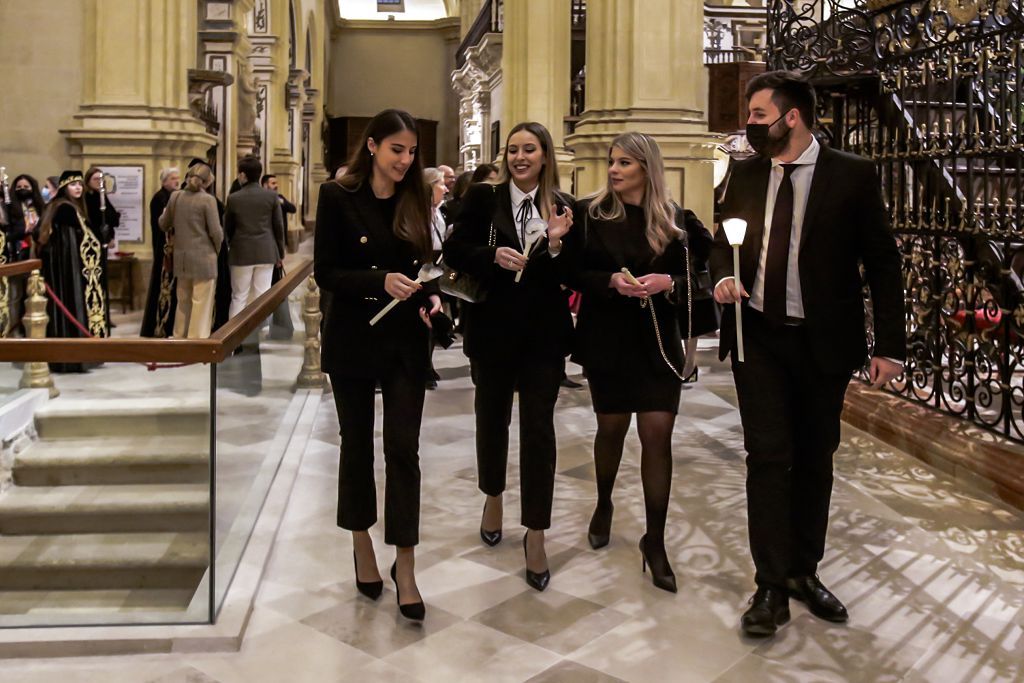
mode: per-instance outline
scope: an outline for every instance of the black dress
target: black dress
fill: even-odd
[[[681,371],[684,363],[678,320],[680,309],[685,316],[686,285],[685,238],[672,241],[661,255],[656,255],[647,240],[645,212],[639,207],[626,205],[626,220],[616,222],[597,220],[588,215],[588,205],[582,202],[577,214],[582,222],[584,245],[575,262],[574,285],[583,295],[577,321],[575,351],[571,359],[583,366],[589,383],[594,409],[596,413],[677,412],[682,382],[662,356],[648,303],[644,306],[641,299],[622,296],[609,285],[611,277],[626,266],[636,278],[651,273],[671,274],[676,282],[675,291],[681,293],[682,310],[663,293],[651,297],[665,355],[677,371]]]
[[[101,273],[101,242],[89,227],[86,218],[79,216],[71,202],[64,202],[56,207],[52,222],[52,232],[46,244],[39,245],[39,256],[42,262],[41,272],[46,283],[67,310],[67,314],[54,301],[52,297],[47,297],[47,338],[68,337],[107,337],[105,301],[102,294]],[[83,372],[87,367],[80,363],[50,363],[52,372]]]
[[[153,249],[152,271],[147,295],[140,335],[144,337],[166,338],[171,336],[177,304],[176,293],[176,280],[173,273],[171,248],[167,247],[167,234],[159,227],[158,220],[168,203],[172,192],[162,187],[152,198],[150,204],[151,233]]]

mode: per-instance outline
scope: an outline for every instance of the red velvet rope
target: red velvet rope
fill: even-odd
[[[48,295],[53,301],[58,308],[72,324],[84,334],[88,338],[94,338],[94,335],[79,322],[54,292],[48,283],[43,282]],[[149,362],[140,364],[145,366],[150,373],[159,369],[177,368],[186,367],[194,363],[165,363]]]

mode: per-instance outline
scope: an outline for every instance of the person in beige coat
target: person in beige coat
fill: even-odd
[[[215,198],[204,190],[212,184],[214,177],[210,167],[202,163],[191,168],[186,176],[185,189],[173,193],[159,220],[160,228],[174,237],[173,271],[177,281],[177,305],[173,333],[174,338],[208,338],[211,331],[217,274],[217,256],[223,240],[223,231],[220,222]]]

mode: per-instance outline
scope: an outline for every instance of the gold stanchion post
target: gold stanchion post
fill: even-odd
[[[324,387],[325,377],[321,370],[320,322],[322,317],[319,306],[320,293],[314,277],[310,276],[307,281],[307,290],[304,296],[302,315],[305,327],[304,358],[303,365],[297,379],[296,386],[301,389],[320,388]]]
[[[27,282],[25,308],[26,312],[23,321],[27,337],[31,339],[45,339],[48,320],[44,281],[39,270],[33,270]],[[47,362],[27,362],[24,366],[23,374],[19,384],[20,388],[48,388],[50,399],[59,396],[59,390],[55,387]]]

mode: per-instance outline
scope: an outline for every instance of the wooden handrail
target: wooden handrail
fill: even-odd
[[[80,363],[119,362],[194,363],[221,362],[230,356],[246,337],[259,327],[288,296],[313,272],[313,260],[306,259],[295,267],[281,280],[218,330],[211,338],[199,340],[178,340],[137,338],[60,338],[38,339],[0,339],[0,362],[29,362],[34,361]]]
[[[22,261],[0,265],[0,277],[10,277],[30,273],[34,270],[40,269],[42,265],[41,261],[37,259],[30,259]]]

